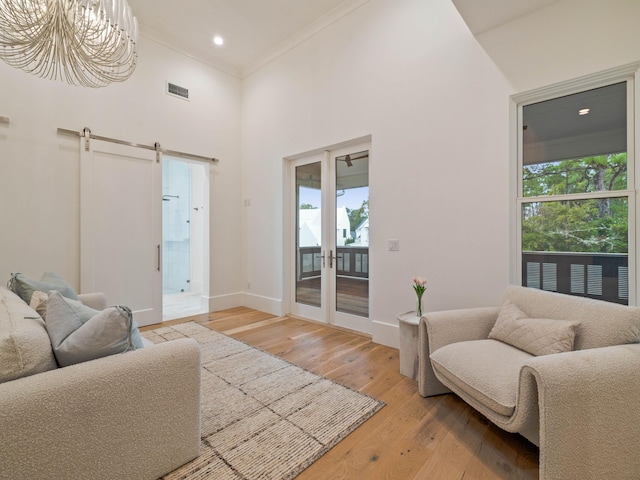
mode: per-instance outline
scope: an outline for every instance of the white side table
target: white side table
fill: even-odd
[[[410,311],[397,316],[399,323],[400,362],[400,372],[401,374],[417,380],[419,364],[418,349],[419,337],[418,328],[420,317],[417,317],[415,311]]]

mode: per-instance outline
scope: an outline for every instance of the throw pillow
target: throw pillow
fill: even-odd
[[[127,307],[119,306],[111,307],[99,312],[84,305],[80,301],[76,301],[63,297],[58,291],[49,291],[49,297],[47,304],[45,322],[57,362],[62,367],[136,349],[134,342],[134,327],[137,332],[131,312]],[[139,345],[143,346],[141,338]]]
[[[36,280],[20,273],[16,273],[12,274],[8,284],[8,288],[18,295],[25,303],[30,304],[32,295],[34,291],[48,292],[52,290],[58,291],[64,296],[78,301],[78,296],[71,285],[53,272],[45,272],[40,280]]]
[[[46,306],[48,299],[48,294],[44,292],[38,291],[34,291],[31,297],[30,303],[30,307],[34,309],[44,320],[46,316]]]
[[[565,352],[573,350],[576,331],[581,322],[563,320],[534,318],[530,318],[514,304],[507,300],[504,304],[490,333],[489,338],[501,341],[533,355],[544,355]]]

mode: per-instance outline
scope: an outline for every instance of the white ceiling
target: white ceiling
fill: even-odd
[[[540,9],[557,2],[561,0],[451,0],[454,4],[474,35],[477,35]]]
[[[128,0],[131,7],[140,25],[140,30],[143,35],[239,77],[243,77],[360,6],[369,0],[181,0]],[[473,33],[478,34],[561,0],[452,0]],[[213,44],[214,35],[221,35],[226,43],[220,47]]]
[[[524,160],[526,164],[531,164],[607,154],[613,152],[625,152],[627,148],[627,83],[621,82],[616,84],[584,91],[528,105],[523,108],[523,136]],[[584,108],[589,108],[590,112],[584,116],[577,113]]]
[[[237,76],[243,76],[278,54],[285,51],[306,38],[364,3],[369,0],[183,0],[179,2],[172,0],[128,0],[134,14],[137,18],[143,35]],[[223,37],[226,43],[220,47],[212,43],[215,35]]]

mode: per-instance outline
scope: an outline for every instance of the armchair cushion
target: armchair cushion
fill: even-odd
[[[580,322],[576,321],[535,318],[530,318],[515,305],[508,300],[503,305],[494,326],[489,334],[489,338],[501,341],[533,355],[542,355],[565,352],[573,350],[575,335]]]
[[[418,386],[420,394],[424,396],[437,395],[450,392],[449,388],[442,384],[436,377],[429,357],[431,353],[446,345],[457,342],[464,341],[486,339],[496,320],[500,307],[480,307],[427,313],[421,318],[419,326],[419,365]]]
[[[453,343],[440,348],[430,355],[431,362],[436,373],[442,376],[471,398],[486,406],[497,413],[508,417],[514,413],[519,380],[519,372],[532,355],[496,340],[485,339]],[[479,375],[478,372],[491,372],[491,375]]]

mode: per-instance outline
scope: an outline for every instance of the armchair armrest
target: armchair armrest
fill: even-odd
[[[103,310],[107,308],[107,302],[106,297],[104,293],[98,292],[93,293],[79,294],[78,293],[78,297],[83,304],[95,310]]]
[[[625,479],[635,478],[640,470],[640,391],[640,343],[585,350],[542,356],[531,359],[523,369],[523,374],[534,375],[538,389],[540,420],[540,479],[594,479],[610,478]]]
[[[486,339],[497,318],[501,307],[480,307],[427,313],[421,318],[419,328],[419,366],[418,383],[420,394],[425,397],[451,392],[435,377],[429,357],[431,353],[443,346],[453,343],[470,340]]]
[[[73,478],[99,480],[126,479],[154,480],[196,457],[200,447],[200,351],[197,343],[190,339],[181,339],[134,351],[102,358],[42,373],[0,384],[0,480],[28,479],[33,480]]]

